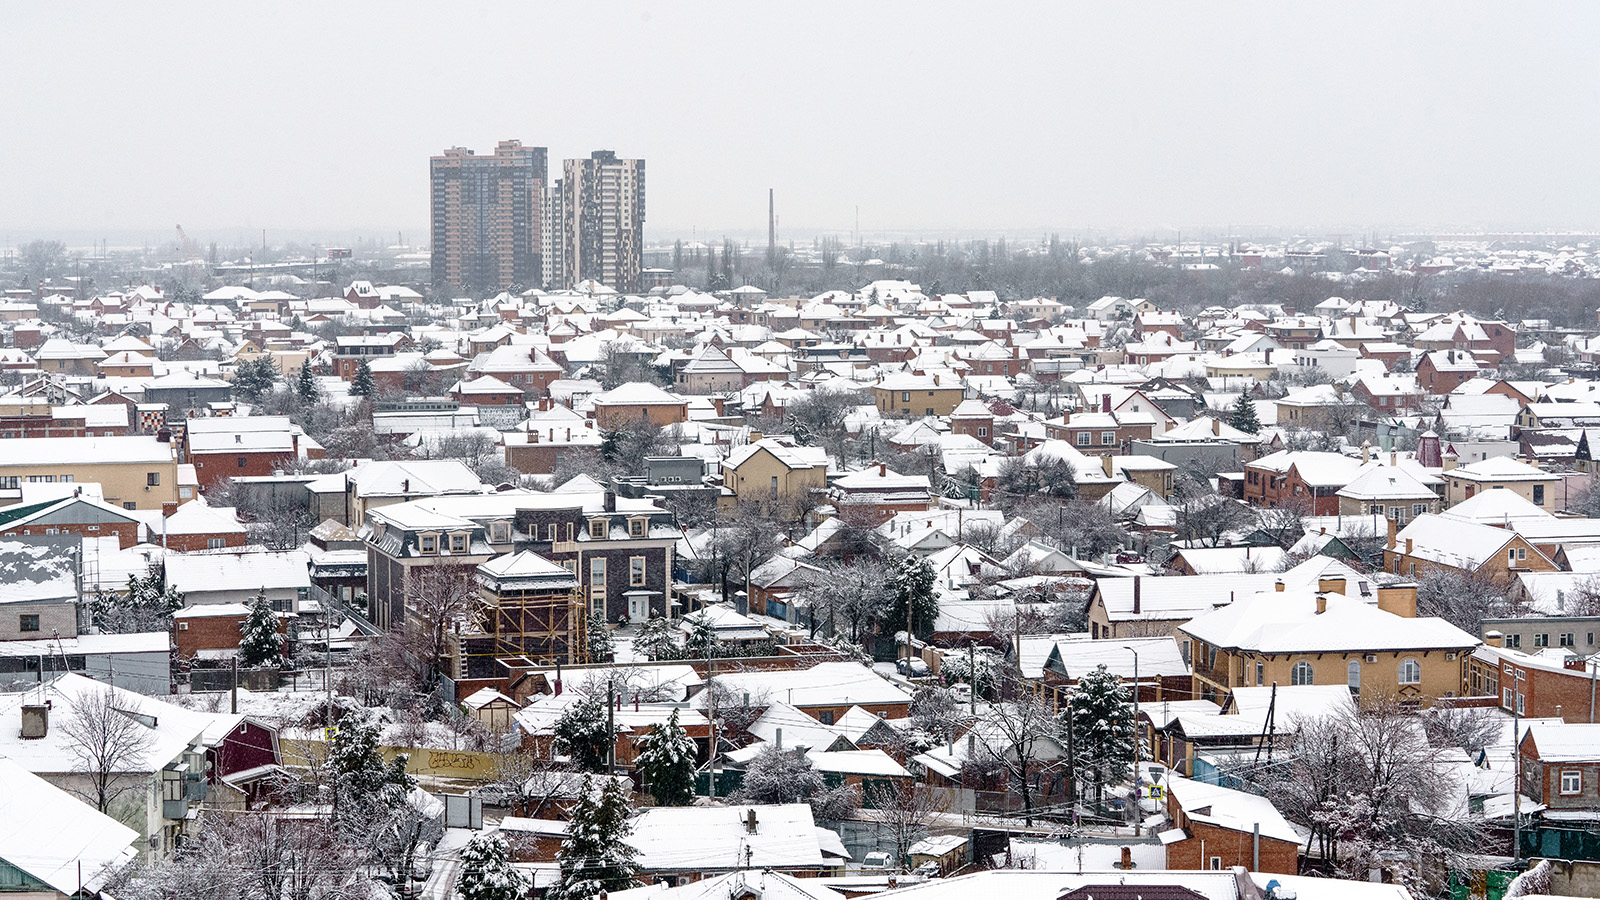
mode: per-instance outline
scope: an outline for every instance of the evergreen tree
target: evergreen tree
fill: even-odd
[[[685,657],[691,659],[706,659],[717,658],[725,654],[721,642],[708,615],[703,611],[685,618],[690,630],[685,638],[683,650]]]
[[[895,564],[889,576],[893,599],[882,617],[880,632],[891,634],[906,628],[909,607],[912,633],[917,637],[925,638],[931,635],[938,613],[938,603],[934,591],[936,575],[930,565],[922,558],[908,553]]]
[[[240,665],[245,667],[278,666],[284,662],[282,640],[278,630],[278,618],[263,590],[250,604],[248,617],[239,625],[241,634],[238,650]]]
[[[296,387],[296,391],[301,400],[308,404],[314,403],[321,397],[321,389],[311,368],[308,360],[300,368]]]
[[[1102,664],[1082,677],[1072,693],[1066,713],[1071,731],[1072,769],[1080,784],[1092,788],[1097,802],[1103,800],[1105,788],[1127,782],[1136,756],[1136,728],[1129,689],[1117,675],[1112,673]]]
[[[376,803],[398,808],[417,782],[405,771],[407,754],[400,754],[386,764],[379,750],[379,729],[376,723],[358,714],[344,716],[339,723],[330,746],[326,762],[334,792],[335,816],[351,814]]]
[[[666,724],[653,726],[641,740],[636,766],[645,787],[660,806],[683,806],[693,802],[696,748],[694,742],[679,724],[678,711],[674,708]]]
[[[654,661],[674,659],[678,653],[677,636],[677,629],[670,620],[660,616],[654,616],[641,625],[632,643],[634,651]]]
[[[232,384],[235,395],[248,401],[256,401],[262,396],[271,392],[279,379],[279,373],[270,356],[263,356],[241,363],[236,367]]]
[[[586,629],[586,645],[589,662],[610,662],[614,656],[615,646],[613,638],[606,626],[606,620],[603,613],[597,610],[589,616]]]
[[[626,889],[632,886],[638,867],[635,859],[638,851],[626,842],[632,830],[629,804],[617,779],[607,778],[603,787],[597,787],[586,777],[578,801],[569,814],[567,833],[557,857],[561,880],[550,888],[548,900],[595,900],[601,893]]]
[[[1258,434],[1261,427],[1256,408],[1247,388],[1242,392],[1234,404],[1228,424],[1233,428],[1248,434]]]
[[[365,398],[370,397],[375,393],[375,385],[370,365],[366,359],[361,359],[358,363],[357,369],[349,389],[351,395]]]
[[[606,708],[602,701],[591,697],[586,697],[569,706],[554,724],[554,746],[557,751],[566,755],[581,769],[591,772],[600,772],[605,768],[614,746],[616,732],[608,725]]]
[[[183,596],[178,592],[165,584],[163,574],[153,569],[142,576],[136,575],[130,576],[126,592],[121,594],[98,591],[90,599],[88,604],[91,621],[102,633],[134,633],[170,630],[171,614],[183,607]]]
[[[471,838],[460,854],[461,873],[456,889],[462,900],[522,900],[529,895],[531,886],[525,876],[512,865],[509,846],[500,832],[480,832]]]

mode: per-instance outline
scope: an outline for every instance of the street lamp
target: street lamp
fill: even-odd
[[[1142,813],[1140,791],[1141,778],[1138,765],[1142,756],[1142,741],[1140,735],[1139,676],[1139,656],[1137,650],[1130,646],[1126,648],[1134,658],[1134,677],[1133,694],[1134,708],[1135,766],[1134,795],[1132,805],[1132,813],[1135,836],[1139,836],[1141,831],[1141,817]]]

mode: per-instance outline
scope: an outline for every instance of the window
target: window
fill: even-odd
[[[132,501],[124,501],[122,505],[125,510],[137,510],[137,504]]]
[[[987,427],[979,426],[976,431],[979,438],[988,436],[988,431]]]
[[[1545,502],[1545,485],[1533,485],[1533,500],[1534,504],[1542,506]]]
[[[1564,633],[1559,635],[1559,646],[1564,647],[1572,647],[1575,643],[1575,637],[1574,633]]]
[[[226,545],[225,538],[213,537],[207,539],[207,549],[223,549]]]
[[[1361,661],[1357,659],[1350,659],[1347,664],[1347,684],[1352,694],[1359,694],[1361,682]]]
[[[1258,687],[1264,685],[1264,663],[1259,661],[1255,662],[1255,683]]]
[[[1560,794],[1565,795],[1575,795],[1582,793],[1582,770],[1562,770],[1560,777]]]
[[[468,536],[465,534],[456,533],[450,535],[450,549],[452,553],[463,553],[467,551],[468,545]]]
[[[590,588],[597,591],[604,591],[606,584],[606,560],[603,556],[590,559]]]
[[[496,522],[491,524],[491,538],[494,543],[507,543],[510,539],[511,525],[507,522]]]
[[[1525,697],[1521,692],[1517,692],[1515,696],[1516,712],[1517,715],[1523,715],[1525,711]]]
[[[558,539],[558,526],[555,524],[551,524],[547,526],[546,532],[547,540],[551,542],[556,542]]]
[[[1513,692],[1511,688],[1508,687],[1503,690],[1502,697],[1502,706],[1509,710],[1513,705]]]
[[[1373,504],[1369,506],[1369,514],[1376,516],[1384,516],[1385,508],[1383,504]]]
[[[1210,856],[1208,864],[1208,868],[1212,870],[1220,870],[1222,867],[1222,860],[1220,856]]]
[[[823,710],[818,713],[819,720],[824,725],[834,725],[835,716],[834,712],[830,710]]]
[[[902,402],[909,403],[910,399],[910,392],[905,390],[902,394]]]
[[[1308,685],[1313,684],[1314,673],[1312,665],[1308,662],[1303,661],[1295,664],[1291,671],[1291,685]]]
[[[935,415],[935,409],[930,407],[925,409],[925,416],[931,416]]]
[[[23,614],[19,616],[19,631],[24,632],[37,632],[41,630],[40,621],[40,616],[37,614]]]
[[[1506,645],[1511,648],[1516,649],[1520,648],[1521,637],[1520,633],[1514,633],[1506,636]]]
[[[646,561],[645,557],[640,556],[630,557],[630,586],[637,587],[645,585],[646,581]]]
[[[1116,444],[1116,436],[1115,432],[1109,431],[1107,432],[1102,432],[1101,435],[1100,442],[1102,446],[1110,446]]]
[[[608,535],[608,521],[605,519],[592,519],[589,523],[589,536],[593,539],[605,539]]]
[[[247,467],[248,461],[246,457],[237,457],[237,467],[242,469]]]
[[[1547,633],[1534,634],[1533,646],[1541,648],[1549,646],[1548,640],[1549,636]]]
[[[1415,658],[1408,658],[1402,661],[1399,671],[1399,684],[1412,685],[1420,684],[1421,678],[1421,671],[1420,664]]]
[[[147,474],[147,485],[152,487],[160,485],[160,472],[151,472]]]
[[[1091,435],[1087,432],[1078,432],[1076,441],[1078,446],[1090,446]]]
[[[1508,556],[1508,564],[1514,564],[1516,560],[1516,550],[1513,548],[1508,548],[1507,552]]]
[[[433,554],[437,552],[438,544],[438,540],[437,535],[429,534],[419,536],[419,549],[422,554]]]
[[[778,481],[778,477],[774,475],[770,480],[770,497],[773,499],[777,499],[779,487]]]
[[[1427,509],[1426,504],[1420,503],[1412,505],[1412,511],[1413,517],[1420,516],[1426,513]]]

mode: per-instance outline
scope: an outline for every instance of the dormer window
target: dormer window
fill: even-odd
[[[607,539],[609,531],[609,523],[607,519],[601,518],[598,518],[589,520],[589,535],[591,539]]]
[[[491,539],[493,543],[506,543],[510,541],[511,525],[509,522],[494,522],[491,526]]]
[[[647,520],[640,518],[631,518],[629,521],[629,536],[635,538],[642,538],[646,536],[647,530]]]
[[[464,533],[452,533],[450,536],[450,551],[453,553],[465,553],[468,548],[468,535]]]
[[[419,552],[428,555],[434,554],[438,552],[438,540],[439,536],[435,533],[426,533],[419,535]]]

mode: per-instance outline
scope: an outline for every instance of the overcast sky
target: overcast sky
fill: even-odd
[[[553,161],[603,148],[647,159],[647,231],[652,238],[765,231],[767,187],[776,188],[783,237],[851,233],[858,206],[862,231],[1012,233],[1203,226],[1353,231],[1461,227],[1564,229],[1600,227],[1600,53],[1600,4],[1337,4],[793,3],[288,3],[250,4],[17,3],[6,6],[0,50],[0,228],[12,245],[36,232],[147,229],[164,240],[179,222],[200,240],[221,229],[406,231],[420,243],[428,212],[427,157],[455,144],[487,152],[502,137],[548,147]]]

